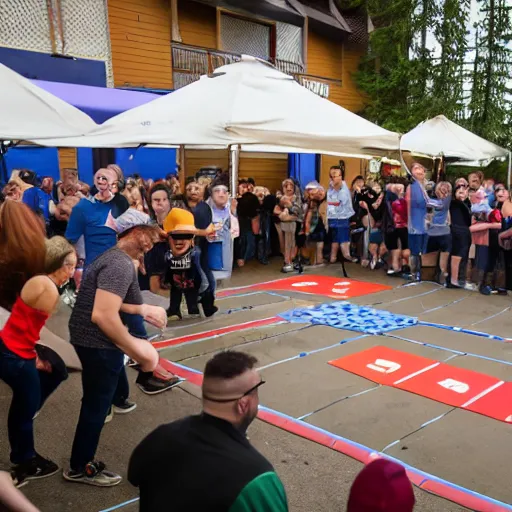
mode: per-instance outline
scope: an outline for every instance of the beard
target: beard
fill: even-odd
[[[257,415],[257,407],[255,411],[250,411],[245,415],[241,421],[239,428],[240,432],[241,432],[245,435],[249,427],[256,417]]]

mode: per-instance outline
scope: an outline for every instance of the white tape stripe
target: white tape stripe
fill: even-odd
[[[477,395],[461,406],[461,408],[465,408],[472,404],[484,396],[503,385],[505,381],[501,381],[483,391]]]
[[[436,367],[442,363],[438,362],[435,363],[424,368],[407,376],[404,377],[393,383],[393,385],[396,385],[408,380],[414,377],[430,370]]]

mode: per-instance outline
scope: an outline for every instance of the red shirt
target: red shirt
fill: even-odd
[[[49,317],[47,313],[41,311],[33,308],[24,303],[20,297],[18,297],[13,307],[9,318],[0,333],[0,337],[7,348],[12,352],[24,359],[36,359],[36,354],[35,346],[40,337],[40,332]]]
[[[408,227],[408,212],[407,203],[404,198],[394,200],[391,205],[393,217],[394,224],[396,229]]]

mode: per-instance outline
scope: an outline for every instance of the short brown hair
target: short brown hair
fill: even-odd
[[[256,357],[243,352],[231,350],[227,350],[216,354],[206,363],[204,374],[204,378],[212,378],[231,379],[237,377],[245,372],[254,368],[258,361]]]

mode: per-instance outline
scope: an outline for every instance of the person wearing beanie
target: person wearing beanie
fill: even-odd
[[[383,458],[379,458],[369,463],[357,476],[351,487],[347,508],[347,512],[412,512],[415,504],[415,498],[413,489],[405,470],[402,466],[392,461]]]

